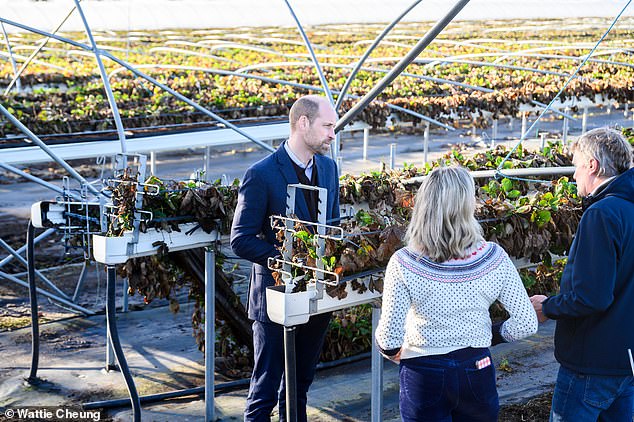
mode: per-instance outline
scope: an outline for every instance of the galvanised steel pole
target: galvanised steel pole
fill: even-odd
[[[5,107],[0,104],[0,113],[4,115],[10,122],[25,134],[47,154],[55,161],[63,167],[74,178],[82,183],[86,184],[91,191],[97,195],[102,194],[102,193],[87,182],[85,178],[75,171],[73,167],[60,158],[41,140],[22,123],[9,112]],[[1,162],[0,166],[7,168],[7,164]]]
[[[50,39],[50,37],[46,37],[22,65],[15,76],[10,82],[5,90],[4,95],[8,94],[13,86],[17,81],[19,84],[19,78],[31,62],[39,53],[46,45]],[[72,14],[75,9],[75,5],[71,10],[53,32],[53,33],[57,33]],[[18,86],[18,90],[20,89]]]
[[[323,73],[323,71],[317,59],[311,44],[301,24],[288,0],[284,0],[292,16],[296,23],[299,32],[305,44],[312,59],[314,65],[317,72],[325,93],[331,105],[335,105],[330,89]]]
[[[260,141],[255,139],[231,123],[225,120],[193,101],[187,98],[161,83],[131,66],[124,61],[119,59],[106,51],[100,50],[101,55],[110,59],[139,76],[145,79],[198,110],[211,117],[217,121],[232,129],[254,143],[271,152],[276,151],[272,147]],[[67,43],[83,50],[92,51],[91,47],[85,44],[54,34],[49,33],[17,22],[6,19],[0,16],[0,21],[11,25],[40,35],[45,36]]]
[[[193,70],[208,73],[246,78],[254,79],[278,84],[291,86],[313,91],[324,92],[323,88],[311,85],[304,84],[283,80],[276,79],[255,75],[234,72],[216,69],[212,69],[177,65],[162,65],[140,65],[136,68],[163,68],[172,69]],[[393,105],[383,101],[378,102],[383,103],[389,108],[404,113],[452,131],[456,129],[451,127],[429,117],[402,107]],[[348,97],[355,99],[361,98],[359,95],[347,94]],[[120,68],[112,72],[110,75],[111,76],[124,68]],[[333,90],[334,94],[340,91]]]
[[[77,10],[79,13],[84,25],[86,33],[92,46],[92,52],[94,53],[107,97],[112,111],[115,124],[121,147],[121,153],[126,153],[127,151],[125,134],[123,125],[116,101],[102,61],[100,56],[102,51],[98,49],[90,28],[80,5],[80,0],[74,0]]]
[[[434,26],[400,62],[367,94],[336,123],[335,132],[339,131],[357,115],[389,85],[433,40],[452,20],[469,2],[469,0],[459,0],[447,14],[447,15],[437,22]]]
[[[416,0],[378,35],[374,41],[359,60],[344,83],[336,102],[335,109],[337,112],[340,108],[351,83],[365,61],[383,39],[400,20],[410,12],[413,8],[419,4],[422,0]]]
[[[14,81],[16,81],[16,87],[18,92],[21,92],[21,87],[17,65],[15,60],[8,35],[3,22],[1,25],[7,48],[9,56],[10,61],[14,72]],[[5,92],[5,95],[10,91],[11,85],[9,86]]]

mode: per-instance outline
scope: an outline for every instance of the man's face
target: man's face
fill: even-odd
[[[577,183],[577,192],[580,197],[584,197],[591,193],[593,189],[593,185],[595,178],[595,170],[591,159],[581,152],[575,152],[572,161],[575,168],[575,172],[573,176]]]
[[[319,107],[319,114],[309,126],[304,137],[304,143],[307,149],[311,151],[315,154],[325,155],[329,153],[331,143],[335,138],[334,128],[337,120],[337,115],[332,107],[325,101],[321,101]]]

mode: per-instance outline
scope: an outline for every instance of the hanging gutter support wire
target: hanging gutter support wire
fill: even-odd
[[[631,3],[633,0],[628,0],[628,1],[613,21],[605,33],[601,37],[575,70],[569,77],[557,94],[550,102],[545,109],[542,110],[536,120],[532,124],[521,136],[517,143],[505,157],[498,166],[496,170],[495,178],[503,177],[523,181],[538,183],[551,184],[551,181],[541,180],[533,180],[516,177],[508,176],[501,171],[504,164],[517,149],[525,139],[528,133],[530,133],[540,120],[550,109],[570,83],[577,75],[580,70],[590,58],[594,52],[608,35],[616,24],[619,19]]]

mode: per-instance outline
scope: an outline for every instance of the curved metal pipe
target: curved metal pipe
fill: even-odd
[[[80,0],[74,0],[76,8],[79,13],[84,25],[86,33],[90,41],[95,58],[96,59],[99,71],[113,115],[114,120],[121,147],[121,153],[126,153],[127,149],[126,144],[126,138],[124,129],[120,114],[104,66],[100,56],[101,56],[100,50],[97,46],[91,30],[85,17],[83,10],[80,5]]]
[[[177,65],[162,65],[138,65],[137,68],[158,68],[175,69],[199,71],[200,72],[255,79],[282,85],[286,85],[309,90],[323,92],[323,88],[310,85],[281,80],[254,75],[221,70]],[[384,104],[391,109],[396,110],[444,128],[452,131],[456,129],[443,123],[421,114],[398,106],[393,105],[383,101],[377,100],[377,102]],[[126,68],[119,68],[110,73],[110,77],[119,72]],[[355,99],[361,98],[359,96],[351,94],[347,94],[348,97]],[[333,93],[339,93],[335,89]]]
[[[31,62],[39,53],[46,45],[50,39],[50,37],[46,37],[21,66],[16,75],[10,82],[5,90],[4,95],[7,95],[16,81],[19,80],[20,75],[23,73]],[[57,27],[52,33],[57,33],[59,30],[75,10],[75,6],[74,6],[67,15]]]
[[[104,194],[86,181],[80,174],[76,172],[74,168],[60,158],[41,140],[29,129],[9,112],[4,106],[0,104],[0,112],[16,127],[25,134],[47,154],[65,169],[74,178],[87,186],[87,188],[97,195]],[[6,168],[7,164],[0,164],[2,166]]]
[[[4,23],[1,23],[2,30],[10,60],[10,62],[14,72],[14,76],[13,80],[16,81],[16,87],[18,92],[21,92],[21,87],[17,65],[15,59],[9,38],[5,28]],[[5,91],[5,96],[8,91]],[[9,85],[12,86],[12,84]]]
[[[383,31],[376,37],[374,41],[359,60],[353,69],[342,87],[335,106],[335,111],[339,111],[340,107],[352,81],[355,77],[365,61],[383,39],[400,20],[410,12],[413,8],[419,4],[422,0],[416,0],[402,13],[391,23],[385,27]]]
[[[497,61],[516,56],[525,57],[549,59],[556,59],[576,61],[585,61],[584,57],[549,54],[527,54],[522,51],[516,51],[518,52],[495,53],[484,53],[450,56],[447,58],[456,59],[467,58],[490,57],[499,57],[492,63],[496,63]],[[609,64],[619,66],[634,68],[634,64],[598,59],[588,59],[587,61],[596,63]],[[427,66],[434,66],[434,63],[431,63]],[[444,58],[439,61],[445,60]]]
[[[29,293],[31,317],[31,335],[32,339],[31,362],[29,375],[26,381],[30,384],[36,384],[40,381],[37,377],[37,372],[39,365],[39,325],[38,314],[37,291],[35,281],[34,248],[34,227],[31,220],[29,220],[27,231],[27,250]]]
[[[139,397],[121,345],[116,322],[116,309],[115,300],[116,296],[115,287],[115,279],[116,275],[114,266],[107,266],[107,292],[106,313],[108,332],[111,343],[120,369],[130,396],[130,400],[133,410],[134,422],[141,422],[141,410]]]
[[[335,126],[335,131],[339,131],[347,124],[351,121],[375,98],[383,91],[385,87],[393,81],[433,40],[453,19],[469,2],[469,0],[459,0],[454,5],[449,12],[434,25],[408,54],[398,63],[394,67],[381,81],[340,119]]]
[[[444,84],[448,84],[487,93],[496,92],[493,89],[457,82],[442,78],[439,78],[403,72],[401,76],[409,77],[417,79],[426,80]],[[305,62],[274,62],[272,63],[266,63],[259,65],[253,65],[241,68],[235,71],[239,73],[257,69],[272,68],[291,66],[304,66],[310,64]],[[371,67],[362,67],[360,70],[372,72],[387,73],[391,70],[388,69],[377,68]],[[551,112],[574,121],[578,120],[571,115],[552,109]],[[351,65],[325,63],[321,66],[327,67],[342,68],[350,68]],[[531,99],[530,103],[536,106],[545,108],[546,104]]]
[[[163,89],[180,100],[188,104],[219,122],[232,129],[254,143],[271,152],[276,151],[272,147],[252,137],[231,123],[223,119],[207,109],[201,106],[197,103],[180,94],[163,84],[135,69],[124,61],[101,49],[100,54],[106,57],[131,71],[146,80]],[[91,48],[85,44],[54,34],[51,34],[38,29],[6,19],[0,16],[0,22],[4,22],[25,30],[36,33],[43,36],[48,36],[52,38],[69,44],[84,50],[91,51]]]
[[[418,58],[411,63],[420,64],[424,64],[436,66],[436,65],[448,63],[455,63],[466,64],[483,67],[488,66],[505,69],[524,71],[541,74],[549,75],[553,75],[561,77],[566,77],[569,75],[559,72],[519,66],[498,64],[490,62],[485,62],[464,60],[445,58]],[[380,57],[382,58],[368,59],[367,62],[372,63],[394,62],[401,59],[398,57]]]
[[[288,0],[284,0],[292,16],[296,23],[299,32],[304,41],[307,48],[314,64],[315,68],[317,72],[325,93],[330,104],[334,106],[334,100],[326,79],[320,66],[311,44],[301,24]]]

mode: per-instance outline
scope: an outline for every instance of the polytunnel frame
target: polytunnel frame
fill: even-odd
[[[361,99],[362,100],[342,118],[337,122],[338,130],[348,122],[370,102],[395,78],[401,73],[410,62],[412,62],[414,57],[422,51],[437,34],[433,35],[433,33],[437,27],[440,28],[438,34],[468,2],[468,0],[464,0],[456,3],[456,4],[450,13],[442,20],[422,39],[412,51],[397,64],[395,68],[391,71],[365,96]],[[100,59],[100,55],[107,57],[141,77],[153,83],[163,89],[168,88],[152,78],[136,70],[131,66],[102,50],[98,49],[92,35],[88,35],[94,48],[91,49],[83,44],[70,42],[74,45],[94,52],[96,56],[104,84],[108,84],[103,65]],[[82,18],[84,21],[87,31],[91,31],[90,30],[79,5],[79,0],[74,1],[82,14]],[[12,115],[3,106],[0,110],[4,114],[11,120]],[[21,27],[43,35],[47,35],[45,32],[26,28],[18,24],[14,26]],[[186,99],[180,98],[178,93],[166,89],[166,91],[186,102]],[[554,101],[553,100],[542,113],[539,118],[551,107]],[[329,92],[328,87],[324,79],[324,91]],[[53,36],[51,37],[66,42],[67,40],[60,37]],[[125,138],[121,139],[122,145],[122,149],[125,149]],[[580,66],[584,64],[591,55],[590,53]],[[118,113],[116,105],[113,108],[113,113]],[[11,23],[10,21],[0,18],[0,21]],[[315,64],[318,69],[320,67],[315,58]],[[529,131],[525,132],[522,136],[521,142],[525,135]],[[135,419],[140,415],[135,412]],[[297,21],[299,27],[301,32],[301,24]],[[374,419],[374,402],[373,404],[373,421]],[[309,41],[306,39],[307,45],[310,45]],[[569,81],[575,76],[573,73]],[[285,0],[287,4],[290,9],[290,4]],[[614,22],[615,24],[618,19],[618,15]],[[418,48],[420,50],[415,53]],[[374,359],[373,361],[373,368],[374,366]],[[374,392],[374,385],[373,387],[373,394]],[[331,95],[328,96],[332,99]]]
[[[133,67],[97,46],[87,21],[79,4],[79,0],[75,0],[76,7],[80,14],[92,46],[91,48],[84,44],[69,39],[8,20],[0,17],[0,21],[47,37],[56,39],[86,50],[92,51],[95,55],[112,111],[115,116],[115,121],[120,139],[122,153],[126,153],[125,134],[116,103],[100,56],[109,58],[139,76],[175,96],[181,100],[207,114],[258,144],[266,146],[246,135],[240,130],[209,111]],[[129,392],[134,412],[134,420],[140,420],[140,401],[120,346],[115,325],[113,320],[108,329],[113,346]],[[52,158],[66,169],[76,179],[83,181],[82,177],[72,170],[65,161],[56,156],[41,140],[19,121],[5,108],[1,106],[0,111],[17,127],[26,134]],[[444,20],[437,25],[438,33],[429,32],[417,47],[416,55],[449,23],[462,7],[467,4],[469,0],[461,0],[456,5]],[[329,89],[310,44],[304,32],[289,3],[285,1],[294,18],[310,52],[330,101],[334,103]],[[113,290],[114,285],[110,283],[111,276],[114,272],[113,268],[108,268],[108,298],[107,315],[114,313]],[[373,420],[380,419],[381,400],[377,401],[373,398],[372,403],[372,409]],[[39,356],[34,353],[32,357],[31,375],[28,380],[35,381]],[[29,240],[28,256],[32,262],[33,254],[33,242]],[[376,386],[374,382],[372,388],[373,393],[382,391],[382,376],[381,383]],[[207,405],[206,414],[207,418],[213,418],[213,403],[211,409]],[[389,78],[385,78],[382,84],[374,92],[378,92],[387,86]],[[376,352],[377,358],[373,357],[373,369],[377,365],[382,363]],[[32,240],[33,234],[33,226],[29,222],[29,232],[27,238]],[[36,297],[35,291],[31,288],[32,308]],[[30,264],[29,269],[29,278],[31,282],[34,268]],[[94,193],[99,194],[93,186],[87,183],[85,185]],[[38,342],[33,342],[33,350],[39,350]],[[370,94],[361,100],[369,103]],[[37,334],[37,327],[33,324],[33,335]],[[405,68],[407,59],[400,64]],[[352,112],[346,115],[351,118]],[[358,107],[357,114],[362,109]],[[378,315],[372,315],[374,320]],[[287,391],[292,390],[289,385]],[[394,72],[395,78],[398,73]],[[206,399],[208,393],[206,388]]]

